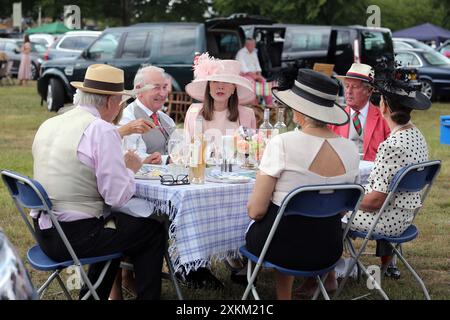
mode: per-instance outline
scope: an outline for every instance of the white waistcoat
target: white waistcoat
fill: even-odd
[[[80,108],[76,108],[61,115],[49,119],[42,124],[37,132],[33,143],[32,150],[34,161],[34,178],[42,184],[52,201],[54,210],[63,212],[74,211],[86,213],[95,217],[101,217],[105,208],[104,200],[98,192],[96,176],[93,169],[82,163],[77,156],[78,147],[82,136],[87,127],[97,118],[90,113]]]

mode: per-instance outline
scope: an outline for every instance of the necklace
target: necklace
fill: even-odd
[[[392,135],[396,133],[406,127],[411,126],[412,126],[412,122],[410,120],[409,122],[403,125],[398,125],[392,129],[391,134]]]

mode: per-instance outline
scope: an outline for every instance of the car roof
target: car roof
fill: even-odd
[[[393,37],[392,40],[395,41],[400,41],[409,42],[407,41],[416,42],[420,42],[419,40],[411,38],[394,37]]]
[[[92,35],[93,36],[97,36],[101,34],[103,32],[99,31],[89,31],[85,30],[87,31],[69,31],[64,34],[64,36],[86,35],[88,36]]]
[[[403,48],[399,49],[395,49],[394,51],[395,53],[400,52],[406,52],[410,51],[408,52],[423,53],[428,52],[428,50],[420,48]]]

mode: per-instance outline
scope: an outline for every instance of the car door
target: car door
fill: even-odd
[[[114,65],[115,60],[123,32],[120,30],[112,30],[110,31],[106,31],[86,50],[76,59],[73,62],[73,64],[69,64],[65,67],[64,71],[67,77],[72,81],[83,81],[86,70],[90,64],[110,64]]]
[[[125,89],[133,89],[133,81],[138,69],[143,66],[152,64],[154,53],[155,55],[154,49],[159,41],[162,31],[162,27],[153,27],[149,28],[143,28],[134,30],[132,27],[126,32],[125,32],[116,58],[113,65],[124,70],[125,78]]]

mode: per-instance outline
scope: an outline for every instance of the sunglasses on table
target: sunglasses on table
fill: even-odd
[[[160,181],[162,185],[170,186],[173,185],[186,185],[190,184],[189,180],[188,175],[179,175],[175,177],[172,175],[160,175]]]

